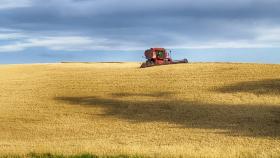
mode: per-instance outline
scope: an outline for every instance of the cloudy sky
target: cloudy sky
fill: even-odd
[[[151,47],[164,47],[174,50],[173,58],[188,58],[192,61],[218,61],[241,62],[280,63],[280,0],[236,0],[232,1],[226,0],[0,0],[0,63],[26,63],[72,61],[140,61],[144,50]]]

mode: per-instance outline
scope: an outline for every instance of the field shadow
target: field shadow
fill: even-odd
[[[131,93],[126,92],[122,93],[112,93],[111,95],[114,97],[130,97],[134,96],[149,97],[167,97],[172,95],[173,93],[168,92],[164,92],[150,93]]]
[[[225,131],[219,134],[224,134],[234,136],[266,137],[280,137],[280,109],[278,106],[260,105],[230,105],[208,104],[184,100],[172,99],[172,97],[168,97],[168,93],[151,94],[156,99],[154,100],[141,100],[143,99],[126,100],[122,97],[141,95],[143,94],[134,93],[118,93],[106,98],[102,98],[94,96],[88,97],[59,97],[53,98],[57,101],[69,104],[75,106],[83,106],[88,108],[97,107],[102,107],[104,111],[103,117],[111,116],[129,121],[133,123],[154,122],[164,122],[176,124],[178,128],[189,128],[212,129],[220,129]]]
[[[280,95],[280,79],[267,79],[269,80],[254,81],[242,82],[235,84],[222,87],[223,88],[216,89],[216,91],[224,93],[231,93],[244,92],[251,93],[259,95]]]

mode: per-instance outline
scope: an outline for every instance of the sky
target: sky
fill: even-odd
[[[226,0],[0,0],[0,64],[31,63],[46,63],[66,61],[80,61],[84,62],[97,61],[144,61],[143,54],[144,50],[153,47],[162,47],[173,50],[172,57],[176,59],[188,58],[192,62],[231,62],[280,63],[280,0],[236,0],[232,1]]]

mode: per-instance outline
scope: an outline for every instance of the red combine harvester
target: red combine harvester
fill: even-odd
[[[172,59],[169,52],[166,49],[162,48],[153,48],[146,50],[145,53],[144,53],[147,60],[147,61],[142,64],[141,67],[142,68],[154,66],[159,65],[175,64],[182,63],[188,63],[188,61],[187,59],[179,60],[172,60]]]

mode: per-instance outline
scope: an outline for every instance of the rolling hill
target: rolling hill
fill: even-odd
[[[280,157],[280,65],[227,63],[196,63],[160,66],[143,69],[139,69],[140,63],[60,63],[58,64],[0,65],[0,155],[25,155],[31,152],[40,153],[49,153],[69,155],[73,154],[88,153],[99,155],[139,155],[155,157]]]

